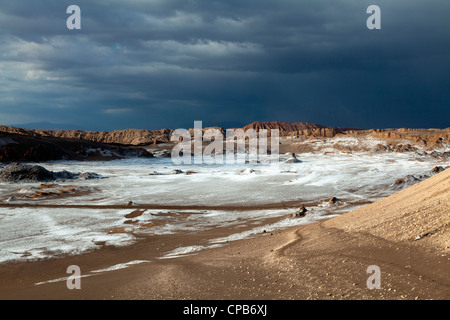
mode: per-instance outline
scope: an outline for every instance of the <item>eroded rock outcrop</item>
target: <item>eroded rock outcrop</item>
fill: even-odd
[[[56,131],[23,129],[10,127],[0,126],[0,162],[25,161],[41,162],[52,160],[96,160],[119,159],[125,157],[149,157],[153,156],[145,148],[159,155],[170,156],[170,151],[173,144],[171,140],[172,129],[150,130],[136,129],[116,130],[108,132],[104,131],[100,132],[75,130],[60,130]],[[270,122],[255,122],[243,127],[243,131],[250,129],[257,131],[267,129],[270,137],[270,129],[278,129],[280,138],[280,153],[293,152],[297,153],[325,151],[323,152],[342,152],[349,153],[361,151],[378,152],[413,152],[445,159],[450,157],[450,128],[444,129],[372,129],[368,130],[340,127],[327,127],[322,125],[304,122],[291,122],[274,121]],[[207,130],[214,129],[225,137],[227,131],[221,127],[202,128],[203,134]],[[187,129],[193,135],[194,129]]]
[[[112,160],[133,157],[153,157],[153,155],[145,149],[140,147],[109,144],[73,139],[68,139],[11,133],[0,133],[0,162],[43,162],[57,160]]]
[[[436,166],[428,172],[423,173],[425,174],[417,175],[408,175],[404,177],[398,179],[394,181],[394,186],[402,186],[400,187],[409,186],[415,184],[426,179],[447,169],[441,166]]]
[[[20,182],[47,182],[61,180],[68,180],[81,179],[85,180],[90,179],[99,179],[103,177],[97,174],[88,172],[84,173],[72,173],[67,171],[55,172],[50,171],[41,166],[35,165],[31,165],[16,163],[12,163],[0,170],[0,182],[11,182],[15,183]]]
[[[108,131],[103,131],[97,132],[93,131],[71,130],[59,130],[55,131],[47,130],[39,130],[16,128],[12,127],[0,126],[0,132],[17,134],[25,136],[38,137],[36,138],[48,137],[65,139],[80,140],[108,144],[116,144],[134,146],[141,146],[161,143],[170,141],[170,135],[173,130],[169,129],[153,130],[153,131],[141,129],[131,129]]]

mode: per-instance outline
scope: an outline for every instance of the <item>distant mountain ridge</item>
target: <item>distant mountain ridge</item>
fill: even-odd
[[[26,136],[59,138],[64,139],[73,139],[101,143],[140,146],[170,142],[170,137],[173,129],[148,130],[142,129],[129,129],[109,131],[66,130],[44,130],[32,129],[4,126],[0,125],[0,132],[14,134],[18,134]],[[271,122],[254,122],[241,128],[245,131],[249,129],[253,129],[257,131],[264,129],[279,129],[281,136],[292,134],[310,136],[331,137],[346,130],[339,128],[330,128],[323,125],[304,122],[295,122],[295,123],[279,121],[273,121]],[[223,128],[219,128],[223,133],[225,132]],[[192,131],[192,128],[188,130]]]
[[[9,125],[9,127],[19,128],[23,129],[44,130],[58,131],[59,130],[86,130],[86,128],[73,124],[52,123],[50,122],[36,122],[32,123],[20,124]]]

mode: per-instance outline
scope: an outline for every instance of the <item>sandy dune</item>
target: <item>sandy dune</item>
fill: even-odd
[[[349,232],[365,233],[391,241],[411,243],[417,240],[415,244],[426,245],[429,249],[448,254],[450,249],[450,169],[442,173],[384,199],[358,209],[325,222],[323,226],[337,228]]]

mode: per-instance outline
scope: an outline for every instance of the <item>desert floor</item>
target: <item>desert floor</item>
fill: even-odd
[[[181,243],[188,244],[192,239],[185,237],[162,236],[146,239],[128,247],[106,247],[87,254],[34,262],[9,263],[0,265],[0,299],[144,299],[173,300],[194,299],[216,300],[229,299],[248,300],[333,299],[359,300],[363,299],[432,299],[445,300],[450,298],[449,256],[450,240],[450,169],[445,171],[384,199],[334,218],[285,230],[262,233],[254,238],[232,242],[223,247],[204,250],[194,255],[170,259],[154,259],[162,248],[174,248]],[[80,290],[68,290],[64,278],[69,276],[65,271],[70,264],[80,266],[82,276]],[[373,274],[367,272],[369,266],[378,266],[380,271],[380,289],[368,289],[367,281]],[[137,260],[148,261],[123,269],[95,274],[89,272],[109,266]],[[63,279],[55,282],[45,282],[54,279]]]

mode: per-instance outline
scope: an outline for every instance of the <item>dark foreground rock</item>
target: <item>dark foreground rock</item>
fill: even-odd
[[[309,211],[303,206],[305,205],[301,205],[301,208],[300,206],[299,210],[292,214],[293,219],[294,218],[297,218],[305,216],[307,211]]]
[[[436,166],[428,172],[421,175],[415,175],[417,176],[411,175],[407,175],[406,177],[395,180],[394,185],[397,186],[409,186],[429,178],[432,176],[448,169],[449,167]]]
[[[330,203],[328,204],[334,205],[332,204],[336,204],[340,202],[341,202],[341,200],[335,197],[331,197],[328,202]]]
[[[87,172],[85,173],[72,173],[67,171],[55,172],[50,171],[41,166],[35,165],[29,165],[17,163],[14,163],[7,166],[0,170],[0,182],[47,182],[60,180],[89,179],[96,179],[105,178],[97,174]]]
[[[291,153],[291,157],[284,162],[287,163],[301,163],[302,161],[297,158],[295,153]]]

